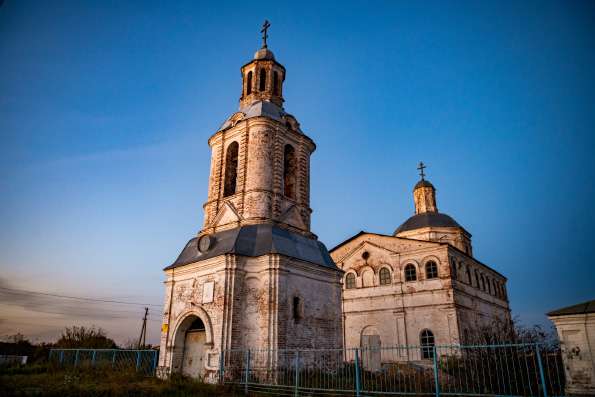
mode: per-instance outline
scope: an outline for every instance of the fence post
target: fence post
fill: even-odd
[[[245,371],[245,378],[244,391],[247,396],[248,393],[248,382],[249,378],[250,358],[250,351],[248,348],[246,356]]]
[[[295,378],[294,393],[294,397],[298,397],[299,393],[299,352],[297,349],[295,352]]]
[[[77,349],[76,352],[75,357],[75,361],[74,366],[76,367],[78,366],[79,358],[79,349]]]
[[[96,350],[93,350],[92,355],[92,365],[94,368],[96,361]]]
[[[543,396],[546,397],[548,396],[547,391],[547,386],[545,380],[544,372],[542,364],[539,346],[539,342],[535,344],[535,349],[537,360],[539,370],[540,374],[540,379],[543,390]]]
[[[355,366],[355,385],[356,397],[360,397],[361,390],[360,379],[359,350],[357,347],[355,350],[355,358],[354,362]]]
[[[158,352],[154,350],[153,349],[152,365],[151,372],[154,376],[156,372],[157,362],[157,356]]]
[[[438,397],[440,396],[439,381],[438,375],[437,355],[437,350],[435,345],[431,348],[433,348],[433,368],[435,384],[435,396]]]
[[[112,362],[112,368],[116,367],[115,366],[116,358],[116,354],[117,350],[114,349],[113,351]]]
[[[60,356],[59,360],[61,366],[63,364],[64,356],[64,352],[62,349],[60,352],[59,358]]]
[[[219,364],[219,382],[222,386],[224,383],[224,371],[225,367],[224,362],[224,353],[223,349],[220,353]]]
[[[137,356],[136,359],[136,371],[138,372],[140,368],[140,352],[141,351],[137,350],[136,355]]]

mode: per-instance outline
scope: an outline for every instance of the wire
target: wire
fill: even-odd
[[[97,302],[111,303],[132,305],[145,306],[162,307],[162,305],[142,303],[112,300],[92,298],[71,296],[56,294],[33,291],[27,290],[14,289],[10,288],[0,287],[0,290],[9,291],[15,294],[31,294],[38,295],[55,297],[67,299],[71,299],[84,301]]]

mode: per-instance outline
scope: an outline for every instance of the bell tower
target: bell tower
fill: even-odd
[[[310,230],[309,184],[310,158],[316,147],[312,139],[305,135],[296,119],[281,107],[284,101],[282,93],[286,72],[266,44],[266,31],[270,25],[266,21],[264,26],[263,46],[255,54],[253,59],[241,68],[242,82],[242,93],[239,103],[239,111],[233,114],[208,141],[212,151],[208,198],[204,206],[204,223],[199,235],[212,233],[227,229],[253,224],[272,224],[307,236],[314,237]]]
[[[266,349],[272,361],[280,349],[316,348],[340,348],[342,344],[341,284],[342,272],[334,263],[325,247],[310,230],[310,157],[316,147],[312,139],[303,132],[297,120],[283,108],[283,88],[286,72],[266,44],[269,23],[265,22],[263,29],[263,43],[250,62],[241,67],[242,89],[238,111],[232,114],[208,140],[211,151],[208,197],[204,205],[204,223],[197,235],[188,242],[174,263],[164,269],[166,276],[165,301],[161,340],[160,366],[167,372],[179,372],[207,378],[217,368],[212,359],[222,352],[232,349]]]

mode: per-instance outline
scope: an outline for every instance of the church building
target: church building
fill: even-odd
[[[474,258],[470,233],[449,216],[438,211],[434,186],[426,178],[420,163],[421,178],[413,190],[415,214],[396,229],[393,236],[361,231],[329,251],[311,230],[310,185],[310,157],[317,146],[302,130],[296,118],[285,111],[283,91],[286,71],[266,44],[268,25],[266,21],[263,30],[263,45],[241,69],[242,85],[238,111],[232,114],[207,141],[211,149],[210,172],[202,229],[189,240],[174,263],[165,268],[165,295],[158,371],[164,376],[175,372],[211,380],[218,370],[220,355],[224,351],[256,349],[267,352],[262,365],[274,365],[278,351],[285,349],[333,349],[464,343],[475,329],[494,320],[510,322],[505,276]],[[427,354],[432,349],[420,349]]]
[[[413,192],[415,214],[398,227],[392,236],[363,231],[348,239],[331,250],[331,255],[336,264],[344,271],[343,300],[344,348],[400,346],[427,346],[419,351],[424,355],[431,355],[430,346],[468,343],[471,337],[479,328],[488,326],[494,321],[510,324],[510,312],[506,289],[506,278],[488,265],[482,263],[473,256],[471,234],[451,217],[438,211],[434,186],[425,178],[424,165],[420,162],[421,179],[415,186]]]
[[[209,379],[218,369],[219,352],[235,349],[262,349],[268,351],[270,363],[275,361],[274,355],[279,349],[342,348],[341,303],[341,284],[343,272],[337,268],[326,248],[310,230],[310,157],[317,146],[302,130],[296,118],[285,111],[283,92],[286,71],[266,45],[268,22],[264,26],[263,45],[241,69],[242,84],[239,111],[232,114],[208,140],[211,151],[208,197],[204,205],[204,225],[197,235],[188,242],[175,262],[165,269],[165,299],[159,361],[159,370],[164,374],[180,372],[190,376]]]

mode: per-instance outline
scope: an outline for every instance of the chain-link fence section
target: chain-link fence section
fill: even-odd
[[[131,370],[151,376],[155,374],[155,369],[157,365],[158,351],[154,350],[131,350],[109,349],[51,349],[49,357],[50,362],[61,366],[82,367],[92,367],[111,368],[118,371]]]
[[[251,391],[270,392],[280,395],[323,395],[327,394],[364,396],[375,395],[408,395],[537,396],[564,396],[564,370],[559,350],[546,349],[537,344],[509,344],[505,345],[435,346],[404,346],[335,350],[225,350],[220,358],[219,382],[241,385],[247,393]]]

